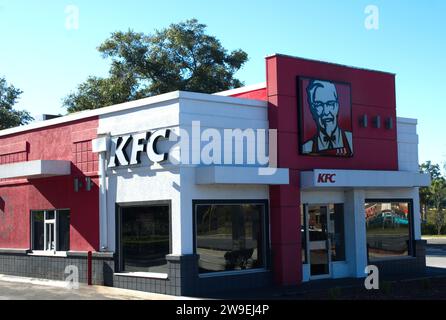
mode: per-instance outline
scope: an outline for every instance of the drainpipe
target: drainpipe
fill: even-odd
[[[99,187],[100,191],[99,193],[100,207],[99,211],[100,215],[100,241],[101,251],[107,251],[108,247],[108,228],[107,205],[107,176],[106,157],[109,141],[109,134],[99,135],[97,139],[93,140],[93,152],[98,153],[99,157]]]

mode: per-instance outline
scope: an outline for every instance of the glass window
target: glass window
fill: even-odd
[[[57,231],[58,239],[57,243],[58,245],[58,251],[67,251],[69,250],[70,240],[70,211],[68,210],[60,210],[59,212],[58,210],[57,223],[57,227],[58,233]]]
[[[51,220],[55,219],[55,211],[53,210],[48,210],[50,211],[45,211],[45,215],[46,215],[45,219],[47,220]]]
[[[70,210],[44,210],[40,211],[31,211],[32,243],[32,250],[55,251],[68,251],[70,240],[69,236],[70,230]]]
[[[342,204],[329,205],[330,215],[329,233],[331,241],[331,261],[345,261],[345,252],[344,229],[344,208]]]
[[[122,222],[121,226],[122,264],[123,271],[132,272],[145,272],[168,273],[166,255],[170,254],[170,236],[169,213],[170,210],[168,205],[152,205],[154,206],[134,207],[130,207],[122,208],[121,215]]]
[[[341,261],[345,261],[345,238],[344,215],[344,208],[343,204],[310,204],[303,207],[307,210],[301,219],[302,224],[306,222],[308,237],[304,234],[305,228],[302,229],[302,248],[303,252],[307,248],[307,255],[305,263],[310,263],[310,271],[312,276],[330,274],[330,262]]]
[[[321,275],[329,273],[329,254],[328,237],[330,236],[328,232],[328,224],[329,220],[327,216],[329,212],[327,205],[309,205],[308,208],[309,253],[310,269],[310,274],[313,276]]]
[[[196,250],[199,257],[199,269],[200,273],[204,273],[225,271],[244,270],[265,267],[265,247],[264,230],[265,204],[251,204],[247,203],[239,204],[195,204],[196,222]]]
[[[37,211],[32,213],[32,228],[33,238],[32,249],[35,250],[44,250],[44,211]]]
[[[367,245],[369,260],[378,260],[393,257],[406,256],[410,254],[410,232],[411,218],[409,202],[393,202],[367,201],[365,204],[366,228],[367,234]]]

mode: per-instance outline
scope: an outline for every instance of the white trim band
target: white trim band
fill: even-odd
[[[70,175],[71,171],[71,162],[62,160],[37,160],[31,161],[21,162],[3,165],[0,166],[0,179],[13,178],[25,178],[29,179],[36,178],[42,178],[56,176]]]
[[[407,188],[427,186],[430,185],[430,176],[427,174],[422,174],[417,172],[401,171],[355,170],[342,170],[316,169],[312,171],[301,172],[301,189],[316,188],[393,188],[398,187]]]
[[[197,167],[195,170],[195,180],[196,184],[265,184],[272,185],[289,184],[289,169],[283,168],[246,167],[226,166],[208,166],[204,167]],[[262,174],[263,172],[268,174]]]

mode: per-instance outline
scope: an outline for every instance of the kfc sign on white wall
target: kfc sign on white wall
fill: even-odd
[[[143,156],[147,156],[151,162],[158,163],[167,160],[168,156],[168,152],[160,152],[158,147],[157,147],[159,140],[165,139],[169,139],[170,129],[164,129],[156,131],[124,135],[112,138],[109,162],[108,168],[110,168],[140,164]]]
[[[336,174],[334,173],[320,173],[318,174],[317,183],[328,183],[332,184],[336,182]]]

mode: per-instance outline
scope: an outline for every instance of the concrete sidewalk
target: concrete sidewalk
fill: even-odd
[[[192,300],[195,298],[172,296],[152,293],[102,286],[89,286],[84,284],[80,284],[78,289],[73,289],[67,288],[66,282],[40,279],[0,275],[0,300]]]

